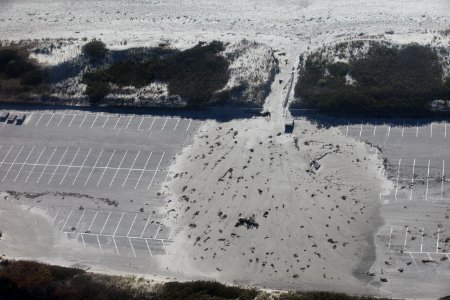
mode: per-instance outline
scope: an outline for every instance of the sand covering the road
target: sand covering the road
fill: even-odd
[[[166,191],[169,197],[167,220],[181,229],[174,243],[167,248],[171,254],[160,258],[162,265],[184,276],[206,277],[239,284],[255,284],[266,287],[316,289],[363,292],[365,285],[354,277],[353,272],[365,272],[366,268],[361,268],[361,259],[368,261],[367,270],[373,258],[374,249],[370,242],[378,224],[379,193],[390,190],[390,183],[381,176],[382,167],[376,149],[346,137],[336,129],[319,129],[308,121],[298,121],[293,135],[277,135],[283,129],[261,118],[225,123],[209,122],[203,126],[193,144],[184,149],[174,165],[174,177]],[[308,172],[310,160],[321,156],[328,153],[320,162],[321,167],[316,174]],[[259,227],[236,226],[239,218],[251,218],[257,223]]]

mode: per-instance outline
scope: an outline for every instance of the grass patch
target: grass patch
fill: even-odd
[[[218,53],[224,51],[224,46],[221,42],[215,41],[208,44],[200,43],[194,47],[183,51],[174,51],[162,56],[155,55],[142,61],[127,60],[115,63],[106,68],[87,73],[83,76],[83,82],[87,84],[87,94],[92,102],[99,104],[106,95],[99,97],[100,93],[98,91],[106,92],[105,87],[114,84],[120,87],[129,86],[142,87],[154,82],[164,82],[168,84],[169,95],[179,95],[180,97],[188,99],[190,105],[195,106],[200,106],[204,104],[213,97],[215,91],[219,90],[225,86],[229,79],[228,70],[229,64],[227,60]]]
[[[443,98],[450,100],[450,78],[443,79],[443,70],[436,51],[430,47],[413,44],[402,46],[389,46],[378,43],[372,42],[367,54],[362,57],[352,56],[348,62],[332,62],[320,52],[309,55],[299,75],[299,79],[295,87],[295,94],[306,106],[329,110],[341,110],[372,111],[395,110],[428,111],[432,100]]]

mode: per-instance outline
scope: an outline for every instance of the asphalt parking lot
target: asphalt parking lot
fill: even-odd
[[[386,166],[387,177],[393,182],[394,186],[389,195],[379,195],[382,201],[381,214],[384,223],[380,228],[375,238],[376,261],[371,270],[384,274],[392,285],[406,278],[420,282],[432,282],[438,284],[442,278],[448,278],[450,274],[450,183],[446,177],[450,172],[450,132],[450,128],[446,122],[427,122],[405,125],[398,121],[394,126],[388,123],[384,124],[368,121],[336,126],[344,135],[379,146]]]
[[[68,239],[76,239],[86,247],[93,247],[105,255],[151,256],[165,253],[165,244],[170,243],[173,236],[173,230],[160,222],[163,218],[161,211],[166,199],[158,193],[163,185],[170,179],[169,168],[174,162],[177,152],[190,141],[203,122],[185,118],[139,115],[61,111],[26,112],[27,117],[23,125],[0,123],[0,188],[4,191],[13,191],[26,195],[20,198],[20,204],[45,215],[56,228],[65,234]]]

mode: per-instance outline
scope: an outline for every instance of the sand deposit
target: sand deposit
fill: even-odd
[[[363,291],[363,284],[353,277],[353,272],[358,273],[361,260],[371,260],[373,254],[370,245],[372,241],[371,234],[378,223],[377,210],[380,204],[379,197],[384,182],[381,176],[381,168],[375,148],[367,149],[365,145],[345,137],[334,129],[319,128],[306,121],[297,122],[295,133],[291,135],[280,134],[282,129],[263,119],[244,120],[222,124],[213,121],[203,127],[193,145],[184,150],[174,167],[174,178],[166,192],[170,195],[167,219],[182,230],[169,251],[174,254],[161,259],[169,269],[185,274],[209,277],[240,284],[255,284],[271,287],[342,290],[350,288]],[[315,173],[309,166],[310,161],[320,157],[320,169]]]

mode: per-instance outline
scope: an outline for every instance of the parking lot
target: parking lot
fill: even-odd
[[[405,126],[401,121],[394,124],[366,121],[358,123],[341,124],[335,127],[343,134],[378,146],[382,153],[382,157],[386,166],[387,177],[393,182],[394,186],[389,195],[380,195],[382,202],[381,213],[384,223],[379,229],[375,237],[376,261],[372,268],[374,272],[381,272],[394,284],[406,278],[412,280],[438,282],[442,278],[450,276],[450,208],[450,184],[446,177],[450,172],[450,139],[447,122],[428,122],[412,124],[409,120]]]
[[[0,123],[0,186],[3,191],[13,191],[27,195],[19,199],[20,204],[44,214],[57,229],[65,234],[68,239],[79,241],[85,247],[93,247],[105,255],[151,256],[165,253],[165,244],[170,243],[173,236],[173,230],[161,223],[163,216],[161,209],[165,203],[164,196],[159,193],[162,187],[170,178],[169,170],[179,150],[190,141],[201,125],[203,121],[173,117],[63,111],[44,111],[40,112],[27,112],[25,122],[21,125]]]

